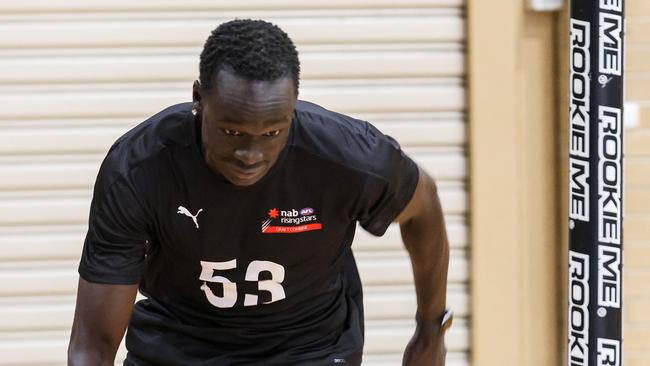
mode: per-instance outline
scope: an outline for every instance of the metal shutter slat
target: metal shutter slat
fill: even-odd
[[[226,18],[205,20],[171,19],[161,21],[133,20],[109,20],[93,22],[84,21],[16,22],[4,22],[0,24],[0,48],[106,47],[198,46],[203,43],[209,33],[217,24],[226,20]],[[274,22],[292,36],[296,44],[365,43],[390,42],[451,42],[460,41],[464,35],[462,17],[433,16],[389,17],[326,17],[303,20],[299,18],[289,19],[266,17],[270,21]],[[45,32],[49,37],[42,37]]]
[[[69,329],[73,318],[75,300],[73,295],[63,296],[37,296],[29,298],[22,297],[6,298],[0,302],[0,332],[15,332],[36,331],[46,329]],[[370,286],[365,288],[364,295],[365,310],[366,318],[370,320],[377,319],[387,319],[412,318],[416,311],[414,286],[376,287]],[[466,317],[468,305],[467,288],[463,285],[450,285],[447,303],[449,307],[453,309],[456,318]]]
[[[8,199],[0,201],[0,226],[17,225],[64,224],[81,224],[87,222],[90,203],[90,193],[73,197],[59,197],[60,192],[54,190],[46,197],[27,197],[19,199]],[[465,213],[465,195],[451,192],[446,195],[441,192],[441,200],[443,204],[443,209],[450,214]],[[45,169],[44,172],[65,173],[66,169],[58,170]],[[86,177],[93,176],[88,172],[78,172]],[[52,179],[53,187],[58,179]],[[19,180],[22,176],[13,176]]]
[[[48,0],[6,0],[0,3],[0,10],[4,12],[93,12],[106,11],[153,11],[202,10],[265,9],[291,9],[302,8],[306,9],[347,8],[397,8],[420,7],[430,8],[435,7],[460,7],[464,2],[460,0],[403,0],[399,2],[392,0],[320,0],[305,2],[297,2],[293,0],[275,0],[271,2],[264,0],[249,0],[245,1],[229,0],[214,1],[196,0],[140,0],[136,2],[128,0],[115,0],[108,2],[104,0],[59,0],[55,2]]]
[[[46,128],[41,125],[17,128],[6,128],[0,136],[0,154],[23,154],[27,155],[72,153],[83,154],[94,153],[105,154],[108,149],[118,137],[127,132],[132,124],[116,124],[112,126],[96,126],[90,123],[87,127],[77,126],[57,126],[54,122]],[[370,120],[373,124],[383,132],[397,139],[403,147],[412,146],[458,146],[464,144],[465,126],[459,121],[406,120],[400,121],[382,121]],[[437,140],[432,141],[432,137]]]
[[[140,115],[146,115],[152,111],[160,110],[170,105],[189,100],[191,91],[189,82],[186,88],[171,90],[159,84],[152,90],[130,90],[80,91],[32,92],[28,99],[20,93],[10,92],[0,92],[0,102],[4,107],[0,112],[0,119],[57,118],[118,117]],[[344,113],[369,112],[392,112],[415,111],[424,112],[460,110],[464,107],[464,91],[461,85],[424,85],[402,86],[389,84],[385,85],[333,87],[305,87],[301,92],[301,98],[308,100],[319,100],[324,107]],[[37,103],[40,108],[32,108]]]
[[[69,337],[69,331],[20,332],[4,333],[0,338],[0,352],[3,356],[0,360],[0,365],[34,365],[34,363],[65,363],[66,353]],[[367,340],[364,349],[366,353],[385,354],[390,353],[401,353],[412,334],[411,322],[397,321],[388,322],[384,321],[368,321],[367,326]],[[467,348],[469,342],[467,324],[461,320],[454,321],[454,325],[446,335],[446,344],[450,353],[461,352]],[[118,351],[117,361],[122,360],[126,354],[123,344]],[[32,352],[37,348],[40,352]]]
[[[198,54],[189,55],[167,55],[104,57],[16,57],[0,59],[0,82],[6,84],[45,83],[135,82],[150,81],[181,81],[192,80],[198,76],[196,61]],[[304,72],[300,75],[303,80],[333,78],[366,78],[460,76],[464,71],[463,56],[461,52],[437,51],[378,51],[376,52],[339,52],[335,53],[317,52],[306,52],[301,54],[301,62]]]
[[[75,293],[78,279],[77,267],[78,260],[51,260],[49,261],[11,262],[0,265],[0,296],[58,295]],[[357,261],[360,274],[364,285],[405,285],[412,282],[412,274],[409,259],[401,252],[399,255],[392,254],[385,256],[371,256],[357,255]],[[448,281],[452,283],[464,283],[467,278],[468,266],[465,252],[460,250],[451,250],[450,267]]]
[[[84,240],[86,232],[86,224],[79,224],[78,227],[72,227],[68,229],[56,230],[47,226],[30,226],[0,227],[5,232],[0,232],[0,261],[15,261],[20,260],[24,261],[44,259],[78,259],[81,253],[81,246]],[[398,225],[392,224],[383,237],[375,237],[360,228],[357,229],[353,246],[355,252],[374,251],[403,251]],[[447,230],[451,247],[455,249],[463,249],[467,247],[467,230],[466,223],[459,216],[447,216]]]

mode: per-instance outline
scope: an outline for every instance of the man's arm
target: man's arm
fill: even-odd
[[[68,366],[113,366],[117,350],[129,322],[138,288],[138,284],[130,285],[115,285],[92,283],[87,281],[80,277],[79,281],[76,306],[68,353]]]
[[[411,259],[416,290],[417,304],[417,325],[416,332],[406,349],[403,361],[405,365],[431,365],[440,366],[444,365],[445,350],[443,337],[440,333],[439,325],[446,306],[446,293],[449,258],[449,248],[444,221],[435,183],[421,168],[417,187],[409,203],[396,220],[400,225],[402,239]]]

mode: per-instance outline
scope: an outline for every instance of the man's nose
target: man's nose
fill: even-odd
[[[247,166],[255,165],[263,160],[263,154],[261,150],[257,149],[253,146],[247,146],[245,147],[237,148],[234,153],[234,157],[238,160],[243,164]]]

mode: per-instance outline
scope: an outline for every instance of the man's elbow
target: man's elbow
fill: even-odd
[[[104,366],[114,366],[115,352],[112,351],[113,347],[107,342],[83,340],[73,335],[68,348],[67,357],[68,366],[87,366],[91,365]]]

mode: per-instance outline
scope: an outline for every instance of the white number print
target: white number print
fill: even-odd
[[[233,269],[237,267],[236,259],[225,262],[214,262],[200,261],[202,269],[199,279],[203,281],[201,289],[205,294],[208,301],[214,306],[220,308],[230,308],[234,306],[237,300],[237,284],[222,276],[214,275],[214,271],[219,270],[226,270]],[[258,291],[268,291],[271,295],[271,300],[262,303],[269,304],[283,299],[286,297],[284,289],[281,284],[284,280],[285,274],[285,269],[282,265],[269,261],[254,260],[248,265],[245,276],[245,281],[253,281],[258,282]],[[244,306],[254,306],[259,305],[258,295],[252,294],[245,294],[244,302]],[[216,296],[207,284],[207,282],[223,284],[223,296]],[[268,280],[259,280],[261,272],[269,272],[272,278]]]
[[[221,308],[229,308],[235,305],[237,298],[236,285],[237,284],[222,276],[213,275],[215,270],[227,270],[237,268],[236,259],[225,262],[211,262],[201,261],[202,271],[199,277],[199,279],[204,281],[201,287],[210,303],[216,307]],[[206,282],[219,283],[223,284],[223,297],[216,296],[208,286]]]
[[[285,294],[284,289],[281,284],[284,281],[285,271],[284,267],[276,263],[268,261],[263,261],[255,260],[250,263],[247,269],[245,280],[248,281],[258,281],[258,290],[263,291],[267,291],[271,293],[271,300],[263,303],[266,304],[271,303],[285,298]],[[258,295],[246,294],[244,304],[246,306],[254,306],[258,304]],[[259,277],[260,273],[266,271],[271,272],[271,279],[259,281]]]

